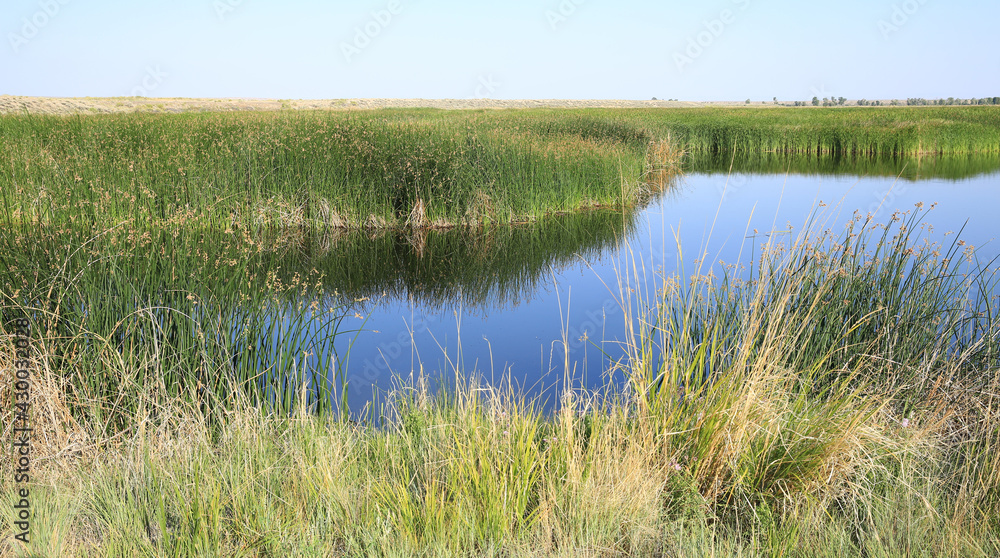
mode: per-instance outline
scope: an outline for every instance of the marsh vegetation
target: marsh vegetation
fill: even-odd
[[[822,161],[848,159],[881,169],[904,157],[945,157],[939,173],[966,163],[948,163],[949,157],[978,160],[1000,154],[1000,111],[996,107],[926,108],[875,109],[753,110],[739,109],[468,111],[399,110],[347,112],[140,114],[92,116],[6,116],[0,119],[4,222],[114,226],[127,220],[141,226],[394,228],[448,227],[531,221],[549,213],[595,207],[633,207],[664,187],[665,171],[672,173],[688,150],[699,157],[764,156],[765,165],[790,154],[815,156]]]
[[[677,171],[730,173],[736,170],[958,178],[996,171],[1000,152],[1000,110],[991,107],[909,109],[500,111],[496,112],[380,111],[357,113],[134,115],[0,118],[3,149],[0,279],[4,323],[26,316],[33,324],[35,460],[33,545],[16,546],[9,515],[0,516],[3,552],[50,555],[482,555],[994,556],[1000,551],[1000,331],[994,256],[956,236],[934,237],[924,207],[877,216],[859,212],[832,227],[814,218],[794,233],[767,235],[748,258],[719,269],[698,253],[681,267],[647,274],[640,254],[606,282],[624,319],[620,352],[607,357],[607,381],[597,390],[568,383],[548,402],[520,391],[516,368],[491,384],[481,368],[407,369],[365,408],[348,408],[351,339],[365,333],[361,319],[379,297],[412,299],[438,309],[514,304],[531,298],[557,267],[612,248],[628,252],[643,204],[676,186]],[[0,355],[0,398],[10,400],[13,340],[5,334]],[[11,510],[13,485],[4,480],[0,500]]]

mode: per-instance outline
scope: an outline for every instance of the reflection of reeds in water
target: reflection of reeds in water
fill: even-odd
[[[409,300],[436,308],[459,307],[474,313],[487,308],[507,307],[528,299],[551,272],[576,263],[582,258],[591,258],[620,245],[634,231],[635,215],[600,209],[545,217],[531,224],[464,228],[444,228],[428,227],[417,229],[358,231],[340,230],[318,231],[304,228],[292,236],[286,231],[276,231],[256,239],[259,245],[266,246],[274,265],[285,271],[314,269],[322,273],[327,290],[335,290],[351,299],[367,299],[369,305],[396,300]]]
[[[813,154],[809,155],[768,152],[743,152],[731,153],[693,152],[688,155],[687,168],[694,172],[710,174],[726,174],[732,173],[827,175],[899,177],[908,180],[937,179],[949,179],[958,180],[1000,171],[1000,157],[987,154],[975,154],[928,156],[871,155]]]
[[[433,307],[460,307],[475,314],[479,309],[512,306],[528,299],[551,272],[620,245],[634,230],[634,216],[606,210],[593,210],[573,214],[548,216],[528,225],[446,229],[428,228],[398,231],[384,231],[374,235],[359,232],[337,235],[334,242],[327,244],[326,233],[316,232],[303,239],[302,252],[310,256],[290,265],[306,266],[322,271],[329,286],[355,299],[367,298],[373,301],[390,299],[409,300]]]
[[[407,243],[412,249],[417,258],[421,259],[424,258],[427,245],[427,229],[422,227],[423,228],[414,229],[404,232],[404,237]]]

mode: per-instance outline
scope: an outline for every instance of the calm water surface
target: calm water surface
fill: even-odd
[[[619,303],[623,273],[628,272],[632,286],[656,287],[656,277],[677,272],[690,276],[703,253],[707,262],[748,263],[768,234],[797,234],[815,208],[822,228],[840,232],[856,211],[874,214],[878,222],[887,222],[895,211],[911,211],[918,202],[937,206],[925,216],[931,240],[943,241],[947,233],[962,230],[961,238],[980,249],[981,260],[998,255],[996,209],[1000,196],[1000,173],[989,172],[958,179],[921,176],[911,169],[909,178],[858,176],[839,174],[773,174],[709,172],[689,174],[676,187],[634,215],[569,216],[548,224],[542,233],[508,233],[502,239],[458,239],[455,233],[432,233],[426,238],[396,238],[388,255],[363,264],[377,269],[378,280],[361,279],[341,288],[363,300],[346,326],[362,329],[354,337],[337,340],[341,348],[353,341],[348,362],[351,408],[356,409],[392,385],[393,375],[408,376],[423,369],[430,377],[476,371],[496,382],[508,377],[530,395],[541,394],[550,401],[563,382],[594,388],[608,380],[609,361],[623,356],[624,317]],[[569,379],[565,374],[564,331],[569,341]]]

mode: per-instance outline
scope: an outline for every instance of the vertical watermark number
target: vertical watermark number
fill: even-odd
[[[31,445],[32,426],[30,421],[31,375],[30,346],[31,334],[31,325],[28,319],[19,318],[12,321],[15,350],[13,389],[14,418],[12,448],[16,494],[13,513],[14,517],[14,538],[26,544],[30,542],[30,530],[31,508],[30,495]]]

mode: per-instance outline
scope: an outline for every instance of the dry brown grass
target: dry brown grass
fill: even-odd
[[[423,200],[418,197],[406,220],[404,226],[415,229],[422,229],[427,227],[429,223],[427,218],[425,205]]]
[[[654,192],[663,191],[676,180],[677,176],[681,174],[683,161],[688,154],[688,150],[669,135],[664,139],[651,142],[648,149],[646,167],[644,174],[645,181]]]
[[[51,367],[51,357],[44,352],[45,343],[33,340],[33,344],[42,346],[42,351],[37,352],[29,359],[31,363],[30,396],[30,416],[32,432],[31,458],[36,472],[67,470],[74,461],[85,454],[93,454],[96,449],[92,435],[73,417],[65,395],[67,380],[54,373]],[[14,408],[8,403],[13,401],[14,346],[10,339],[5,338],[0,341],[0,400],[5,403],[0,409],[0,419],[3,425],[3,440],[13,440]],[[13,456],[9,451],[0,452],[0,468],[6,478],[12,478]]]

